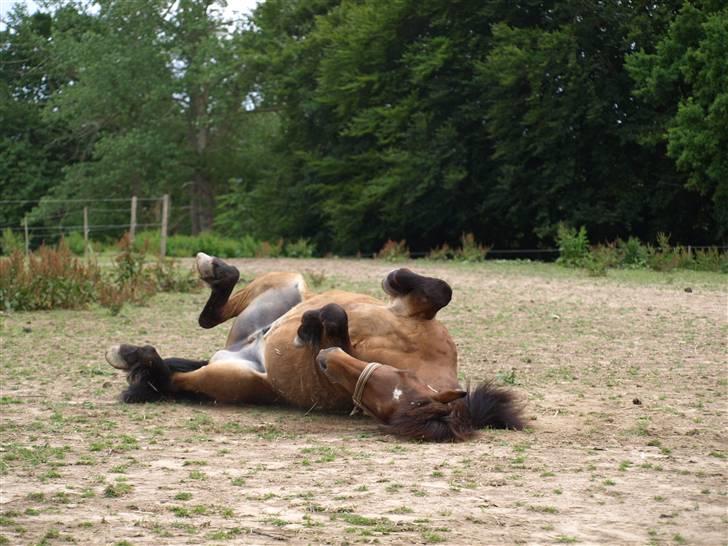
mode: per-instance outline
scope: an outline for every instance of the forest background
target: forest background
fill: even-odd
[[[78,208],[69,208],[63,201],[171,195],[173,207],[172,232],[194,234],[211,230],[225,236],[311,241],[321,253],[375,252],[389,239],[405,239],[413,250],[426,251],[472,232],[476,240],[505,249],[551,247],[559,225],[585,226],[593,243],[631,237],[653,242],[659,233],[669,233],[676,244],[719,245],[728,241],[728,12],[724,1],[551,0],[265,0],[249,16],[229,18],[220,0],[102,0],[87,2],[50,0],[33,13],[18,5],[5,16],[0,36],[0,226],[19,226],[26,215],[36,225],[80,222]],[[108,222],[128,217],[128,211],[108,212]]]

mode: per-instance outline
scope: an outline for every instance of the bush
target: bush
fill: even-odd
[[[557,243],[559,247],[560,256],[557,260],[558,263],[567,267],[579,267],[584,266],[589,256],[589,242],[585,226],[581,226],[578,232],[573,228],[569,227],[559,223],[557,235]]]
[[[192,271],[178,272],[173,262],[160,262],[151,267],[146,267],[144,254],[135,250],[128,242],[128,237],[124,237],[120,242],[121,251],[114,261],[114,268],[104,273],[95,262],[86,262],[75,257],[62,239],[57,248],[43,246],[26,259],[21,250],[15,250],[9,258],[0,260],[0,308],[7,310],[43,310],[59,308],[83,308],[96,301],[111,310],[112,314],[118,313],[125,302],[142,303],[157,291],[190,291],[199,285]]]
[[[455,260],[467,262],[479,262],[484,260],[490,248],[483,245],[478,244],[473,234],[471,233],[461,234],[461,247],[454,252],[453,256]]]
[[[5,228],[2,232],[2,237],[0,241],[0,245],[2,246],[2,254],[8,256],[12,254],[16,251],[24,251],[24,243],[23,239],[20,235],[16,235],[11,228]]]
[[[390,240],[386,241],[384,245],[376,255],[376,258],[388,261],[397,261],[409,259],[410,255],[410,252],[405,240],[397,241]]]
[[[257,257],[269,257],[273,258],[282,256],[283,252],[283,247],[284,243],[282,239],[280,239],[274,243],[267,242],[269,241],[264,241],[257,247],[255,255]]]
[[[73,254],[78,255],[85,255],[85,243],[83,235],[79,232],[71,232],[64,238],[66,243]]]
[[[71,309],[84,307],[96,299],[96,285],[102,282],[101,272],[95,264],[86,264],[74,257],[65,242],[61,241],[57,249],[41,246],[39,250],[29,256],[27,260],[20,250],[15,250],[8,259],[0,260],[0,308],[7,310],[43,310],[59,308]]]
[[[284,250],[286,256],[293,258],[310,258],[314,256],[315,250],[315,245],[308,239],[301,238],[297,240],[298,241],[286,243]]]
[[[728,252],[721,252],[716,247],[703,250],[695,250],[693,256],[693,262],[690,267],[699,271],[708,271],[728,273]]]
[[[636,237],[631,237],[625,242],[620,239],[617,240],[617,247],[621,255],[621,263],[623,267],[632,268],[642,268],[646,266],[649,255],[649,251]]]
[[[452,258],[454,253],[447,243],[444,243],[443,245],[434,249],[430,250],[427,256],[428,259],[438,261],[443,261],[448,260]]]

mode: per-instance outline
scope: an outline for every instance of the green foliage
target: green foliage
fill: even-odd
[[[431,260],[438,261],[450,260],[453,256],[454,252],[446,242],[440,246],[433,249],[428,253],[427,258]]]
[[[76,255],[85,255],[85,243],[83,234],[79,232],[71,232],[64,238],[66,244],[72,252]]]
[[[284,247],[284,252],[287,257],[296,258],[310,258],[314,256],[315,252],[315,245],[308,239],[301,238],[296,241],[286,243]]]
[[[621,264],[627,268],[642,268],[646,266],[649,256],[649,250],[635,237],[630,237],[626,242],[621,240],[617,240],[617,247],[621,254]]]
[[[636,82],[635,95],[650,100],[650,106],[660,113],[659,124],[654,124],[655,139],[666,140],[668,153],[679,169],[687,174],[686,186],[710,197],[713,203],[713,212],[720,235],[728,235],[728,158],[725,153],[728,143],[728,75],[725,69],[725,60],[728,56],[728,8],[716,2],[693,3],[685,2],[652,52],[641,50],[627,58],[627,68]]]
[[[455,17],[452,0],[269,0],[259,3],[249,23],[226,21],[219,0],[107,0],[97,10],[79,2],[52,2],[36,15],[16,7],[0,35],[0,173],[0,200],[44,201],[0,206],[0,225],[17,225],[27,212],[36,226],[77,225],[78,211],[67,210],[57,199],[171,195],[173,232],[203,234],[203,241],[175,235],[168,242],[170,256],[191,256],[200,249],[223,256],[375,252],[385,240],[407,240],[412,250],[441,249],[430,254],[437,259],[449,256],[464,232],[505,249],[549,244],[560,223],[585,227],[593,240],[654,239],[660,231],[669,231],[676,243],[723,243],[728,232],[728,76],[725,70],[728,9],[720,3],[668,0],[646,7],[636,2],[556,3],[460,0]],[[474,244],[465,259],[479,260],[485,248]],[[669,267],[671,258],[656,250],[660,267]],[[109,223],[119,223],[123,213],[109,213]]]
[[[16,251],[20,251],[24,250],[24,242],[22,237],[9,228],[5,228],[2,232],[2,237],[0,240],[2,254],[8,256],[12,254]]]
[[[585,226],[581,226],[578,231],[561,223],[558,227],[557,238],[560,255],[556,262],[567,267],[581,267],[585,264],[589,256],[589,242]]]

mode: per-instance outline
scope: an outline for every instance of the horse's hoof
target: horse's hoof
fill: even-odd
[[[199,275],[202,280],[205,281],[214,279],[213,257],[206,254],[202,252],[198,252],[196,256],[196,264]]]
[[[105,357],[108,363],[113,367],[120,370],[128,370],[129,366],[125,360],[122,357],[120,353],[121,345],[115,345],[106,350]]]

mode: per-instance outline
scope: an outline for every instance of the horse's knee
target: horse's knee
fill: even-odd
[[[321,348],[340,347],[346,351],[351,353],[351,343],[348,328],[348,317],[346,312],[340,305],[332,303],[318,309],[308,311],[303,314],[295,342],[299,346],[306,344],[313,349],[314,354],[318,353]]]

